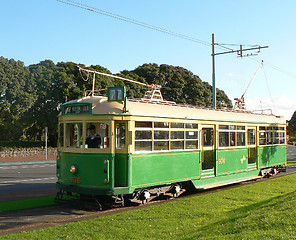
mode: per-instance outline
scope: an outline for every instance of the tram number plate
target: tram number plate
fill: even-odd
[[[70,182],[73,183],[77,184],[81,184],[81,181],[80,177],[70,177]]]

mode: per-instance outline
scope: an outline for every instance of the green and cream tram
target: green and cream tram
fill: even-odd
[[[91,95],[63,104],[59,119],[59,133],[57,167],[57,188],[63,192],[95,196],[125,196],[134,201],[147,201],[161,194],[170,194],[177,197],[187,187],[203,189],[254,179],[267,175],[276,173],[286,167],[286,123],[283,118],[272,115],[256,114],[244,111],[206,109],[193,106],[179,105],[171,102],[142,99],[129,99],[123,98],[119,101],[114,101],[111,90],[108,97]],[[101,140],[97,147],[89,147],[87,143],[91,127],[95,126],[95,131]]]

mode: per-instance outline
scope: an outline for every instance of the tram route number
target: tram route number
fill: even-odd
[[[73,183],[77,184],[81,184],[81,178],[79,177],[70,177],[70,182]]]

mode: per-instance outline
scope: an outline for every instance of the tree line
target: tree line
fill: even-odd
[[[106,73],[112,74],[109,70],[99,65],[92,65],[88,67],[82,64],[78,64],[71,62],[60,62],[56,64],[50,60],[41,61],[41,63],[25,66],[23,62],[0,57],[0,141],[13,141],[17,140],[34,141],[43,140],[45,126],[49,129],[49,142],[51,146],[55,146],[57,139],[57,116],[59,113],[61,104],[74,99],[84,96],[85,91],[92,89],[92,75],[86,82],[87,78],[86,73],[81,74],[76,66]],[[184,68],[163,64],[160,65],[148,63],[138,67],[133,70],[124,70],[115,75],[150,84],[159,84],[163,86],[162,93],[165,100],[174,101],[178,103],[210,107],[212,106],[212,86]],[[143,86],[104,76],[96,75],[96,89],[102,89],[112,86],[126,86],[128,98],[143,98],[146,88]],[[224,91],[217,89],[217,107],[220,108],[224,107],[231,108],[233,104]]]
[[[287,130],[287,134],[288,134],[290,138],[289,140],[292,141],[296,142],[296,111],[295,111],[292,116],[290,120],[286,123],[288,123]]]

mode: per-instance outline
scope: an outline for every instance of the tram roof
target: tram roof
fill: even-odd
[[[247,111],[227,109],[216,109],[206,108],[189,105],[174,104],[170,102],[155,102],[138,99],[127,99],[127,111],[126,115],[151,117],[172,118],[202,120],[216,121],[235,122],[250,122],[275,124],[287,124],[283,117],[273,115],[254,113]],[[70,101],[64,104],[87,103],[92,103],[92,114],[123,114],[124,102],[109,102],[107,97],[101,96],[89,96],[76,100]]]

